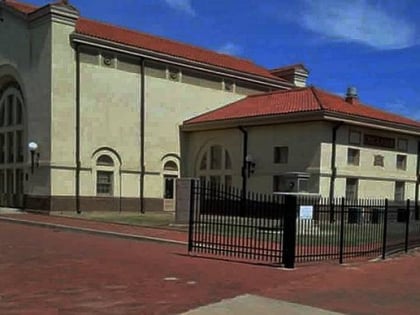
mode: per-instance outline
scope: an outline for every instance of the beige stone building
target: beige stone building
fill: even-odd
[[[136,210],[173,209],[174,179],[179,176],[181,168],[179,126],[184,120],[256,93],[290,89],[299,86],[304,86],[308,72],[302,65],[296,65],[270,71],[249,61],[80,17],[79,11],[65,1],[38,7],[10,0],[2,0],[0,4],[0,184],[1,205],[48,211],[107,209]],[[231,147],[232,163],[237,163],[237,146],[241,141],[240,133]],[[414,159],[411,154],[414,138],[407,136],[409,143],[407,166],[411,169]],[[413,175],[407,171],[407,185],[413,185]],[[256,173],[263,175],[262,170],[259,165]],[[313,168],[321,167],[312,161]]]
[[[200,178],[211,182],[243,188],[248,191],[268,193],[285,192],[313,193],[326,197],[330,196],[353,198],[388,198],[392,200],[418,199],[419,177],[420,123],[416,121],[361,104],[354,88],[350,88],[345,99],[314,87],[305,87],[286,91],[278,91],[250,96],[213,111],[198,116],[185,122],[181,128],[182,140],[182,176]]]

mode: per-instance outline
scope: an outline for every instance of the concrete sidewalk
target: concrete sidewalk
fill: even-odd
[[[234,315],[238,314],[243,315],[268,314],[303,315],[338,315],[343,314],[312,307],[263,297],[254,295],[245,294],[231,299],[222,300],[222,301],[195,309],[182,314],[180,315]]]
[[[23,212],[16,209],[4,208],[0,208],[0,220],[18,224],[23,224],[43,227],[48,228],[66,230],[113,237],[138,240],[143,240],[170,244],[183,245],[187,245],[188,236],[187,232],[174,229],[157,227],[145,227],[125,224],[104,222],[91,220],[50,215],[38,214]]]

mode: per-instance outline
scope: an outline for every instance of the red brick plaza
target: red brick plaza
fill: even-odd
[[[291,271],[273,267],[262,266],[212,259],[207,259],[187,256],[186,246],[130,240],[6,222],[0,220],[0,314],[176,314],[204,305],[248,293],[299,303],[350,314],[418,314],[420,309],[420,253],[414,252],[384,261],[362,262],[341,266],[335,263],[320,263],[301,266]]]

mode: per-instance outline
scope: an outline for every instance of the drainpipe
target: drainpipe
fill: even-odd
[[[140,165],[141,169],[140,178],[140,212],[145,214],[144,201],[144,182],[145,168],[144,161],[145,143],[144,139],[145,139],[144,133],[145,127],[145,61],[143,57],[141,60],[141,79],[140,102],[140,139],[141,143],[140,144]]]
[[[340,122],[334,126],[332,130],[332,143],[331,164],[331,172],[330,187],[329,191],[330,211],[330,222],[334,222],[334,204],[335,184],[335,180],[337,175],[336,160],[336,148],[337,132],[339,128],[343,125],[343,122]]]
[[[242,180],[242,196],[244,200],[246,196],[247,185],[246,166],[246,161],[248,142],[248,133],[242,126],[238,126],[239,130],[242,132],[243,136],[243,147],[242,166],[241,170]]]
[[[81,213],[80,206],[80,170],[81,166],[80,157],[80,57],[79,46],[76,42],[75,46],[76,56],[76,106],[75,129],[75,158],[76,162],[75,185],[76,210],[79,215]]]
[[[419,182],[420,178],[419,174],[420,168],[420,140],[417,145],[417,156],[416,175],[415,196],[415,219],[417,220],[420,218],[418,201],[419,195]]]

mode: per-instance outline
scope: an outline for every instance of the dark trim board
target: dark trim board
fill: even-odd
[[[101,197],[93,196],[95,197],[80,196],[79,201],[80,211],[123,211],[138,212],[139,208],[140,198],[114,197]],[[25,198],[25,210],[29,211],[46,213],[55,212],[60,212],[77,211],[76,196],[33,196],[27,195]],[[163,199],[159,198],[144,198],[144,205],[145,211],[163,211]]]

